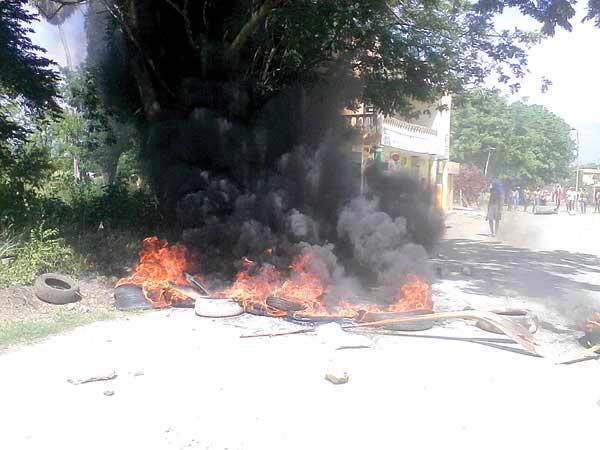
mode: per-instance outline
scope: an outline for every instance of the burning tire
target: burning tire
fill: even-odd
[[[529,311],[516,309],[508,309],[506,310],[493,310],[491,312],[512,320],[516,322],[531,333],[535,333],[538,328],[537,319]],[[478,320],[475,325],[482,330],[497,334],[504,334],[501,330],[485,321],[481,320]]]
[[[214,318],[223,318],[239,316],[244,312],[244,308],[236,302],[231,299],[221,298],[210,298],[205,298],[196,300],[195,305],[195,314],[201,317]]]
[[[290,312],[301,311],[306,309],[307,305],[303,303],[286,299],[281,297],[271,296],[266,298],[266,303],[267,305],[280,310]]]
[[[69,277],[63,275],[52,273],[46,273],[37,278],[34,284],[34,293],[39,299],[47,303],[59,305],[75,302],[81,300],[81,295],[79,292],[79,286],[77,282]]]
[[[430,314],[434,311],[428,310],[413,310],[415,311],[397,312],[367,312],[361,317],[361,322],[373,322],[383,320],[396,319],[413,316]],[[433,328],[433,321],[422,321],[420,322],[397,323],[382,325],[380,327],[388,330],[399,331],[424,331]]]
[[[141,288],[137,286],[127,284],[116,287],[114,292],[115,306],[118,310],[125,311],[140,310],[151,309],[152,305],[146,299]]]

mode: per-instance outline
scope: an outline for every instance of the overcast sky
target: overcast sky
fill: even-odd
[[[574,23],[574,30],[570,33],[559,29],[555,37],[546,39],[543,43],[530,50],[529,57],[529,74],[522,82],[522,89],[512,98],[519,99],[526,96],[530,103],[541,104],[563,118],[573,127],[579,130],[581,162],[600,162],[600,114],[597,109],[600,104],[600,60],[598,56],[600,49],[600,29],[595,28],[591,23],[580,23],[584,13],[581,1],[577,17]],[[34,42],[48,50],[48,56],[63,67],[66,63],[64,50],[56,27],[41,21],[34,24]],[[86,56],[86,41],[83,23],[83,15],[80,10],[62,26],[67,36],[74,66],[80,64]],[[509,11],[497,20],[498,28],[512,28],[517,27],[527,30],[539,30],[539,23],[521,16],[518,12]],[[546,94],[541,93],[541,80],[544,75],[554,83]]]

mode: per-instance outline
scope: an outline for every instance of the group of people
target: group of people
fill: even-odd
[[[519,186],[513,188],[508,192],[506,201],[508,210],[517,210],[521,204],[526,213],[531,205],[534,214],[538,206],[547,206],[550,202],[554,203],[555,210],[559,211],[564,201],[567,212],[572,213],[579,212],[583,214],[587,213],[587,207],[590,203],[594,205],[594,213],[600,213],[600,190],[597,190],[593,196],[585,190],[577,190],[572,187],[567,188],[566,192],[561,185],[557,184],[552,189],[546,189],[539,187],[534,190],[526,188],[522,190]]]
[[[570,187],[565,191],[559,183],[549,190],[539,187],[533,190],[527,188],[522,189],[516,185],[505,194],[502,183],[498,179],[494,179],[490,186],[490,197],[488,208],[487,219],[489,223],[491,235],[495,236],[498,231],[499,224],[501,219],[503,207],[506,201],[508,210],[517,210],[520,205],[523,205],[523,209],[526,213],[530,205],[534,214],[539,206],[547,206],[550,202],[554,203],[556,212],[559,211],[564,200],[566,204],[567,213],[573,214],[578,211],[583,214],[586,214],[588,204],[592,201],[595,207],[593,213],[600,213],[600,189],[597,189],[593,195],[584,190],[580,190]]]

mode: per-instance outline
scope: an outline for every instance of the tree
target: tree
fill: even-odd
[[[53,63],[49,60],[38,55],[45,53],[43,49],[33,44],[27,34],[31,30],[27,27],[35,20],[35,16],[27,11],[25,7],[25,0],[9,0],[0,3],[0,106],[4,106],[12,99],[17,99],[31,114],[52,110],[58,110],[56,99],[56,84],[58,80],[58,75],[52,68]],[[8,142],[15,139],[22,139],[26,130],[21,126],[13,121],[5,111],[0,111],[0,147],[5,149]],[[4,150],[3,159],[10,158]]]
[[[27,133],[33,129],[44,112],[57,112],[56,91],[57,73],[53,70],[51,61],[41,56],[44,50],[32,44],[28,36],[29,26],[36,18],[25,9],[25,0],[8,0],[0,3],[0,209],[1,213],[0,222],[5,223],[15,214],[22,211],[30,205],[32,200],[32,188],[39,185],[43,179],[43,175],[49,167],[48,156],[45,149],[28,145],[26,141]]]
[[[104,179],[109,184],[113,184],[116,178],[118,162],[122,154],[128,151],[136,151],[139,147],[139,137],[137,131],[133,125],[120,121],[119,116],[108,111],[99,95],[94,77],[88,68],[84,66],[76,71],[66,73],[66,80],[63,90],[63,95],[65,102],[62,120],[63,128],[70,124],[76,125],[75,120],[79,124],[77,129],[71,128],[73,132],[69,136],[62,134],[64,142],[77,140],[79,150],[71,155],[82,158],[85,170],[101,171]]]
[[[567,176],[573,157],[575,146],[570,133],[571,127],[561,118],[539,105],[530,105],[521,101],[509,103],[507,98],[492,90],[480,89],[470,93],[456,102],[452,122],[452,141],[454,157],[459,161],[476,165],[482,170],[489,169],[487,174],[510,179],[514,183],[534,185],[560,181]]]
[[[460,172],[455,181],[456,190],[458,191],[462,201],[468,206],[478,204],[480,196],[487,186],[488,182],[480,168],[474,165],[466,163],[468,164],[462,164]]]

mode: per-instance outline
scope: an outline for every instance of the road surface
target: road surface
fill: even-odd
[[[271,338],[239,339],[243,333],[289,329],[292,325],[278,320],[251,316],[220,320],[198,318],[189,310],[169,310],[131,316],[125,320],[93,324],[29,347],[0,355],[0,448],[52,450],[146,448],[157,449],[275,449],[338,448],[351,449],[444,448],[479,449],[597,449],[596,427],[600,416],[599,362],[589,361],[568,366],[555,364],[558,359],[576,351],[572,332],[554,334],[543,328],[538,334],[542,359],[522,354],[511,344],[440,339],[436,334],[456,338],[488,336],[484,332],[462,322],[438,327],[420,336],[358,336],[342,332],[334,326],[323,327],[318,333]],[[576,321],[582,310],[590,310],[598,292],[598,258],[587,254],[581,235],[597,225],[596,218],[517,218],[514,227],[505,226],[497,240],[477,235],[486,231],[482,217],[457,213],[449,218],[448,240],[442,245],[435,263],[450,269],[434,286],[439,309],[459,308],[469,303],[481,308],[524,303],[539,310],[545,320],[561,329]],[[116,372],[114,380],[75,385],[66,380]],[[348,373],[349,383],[335,386],[324,379],[326,373]],[[535,241],[517,231],[540,226],[540,234]],[[577,241],[580,246],[572,253],[563,248]]]

